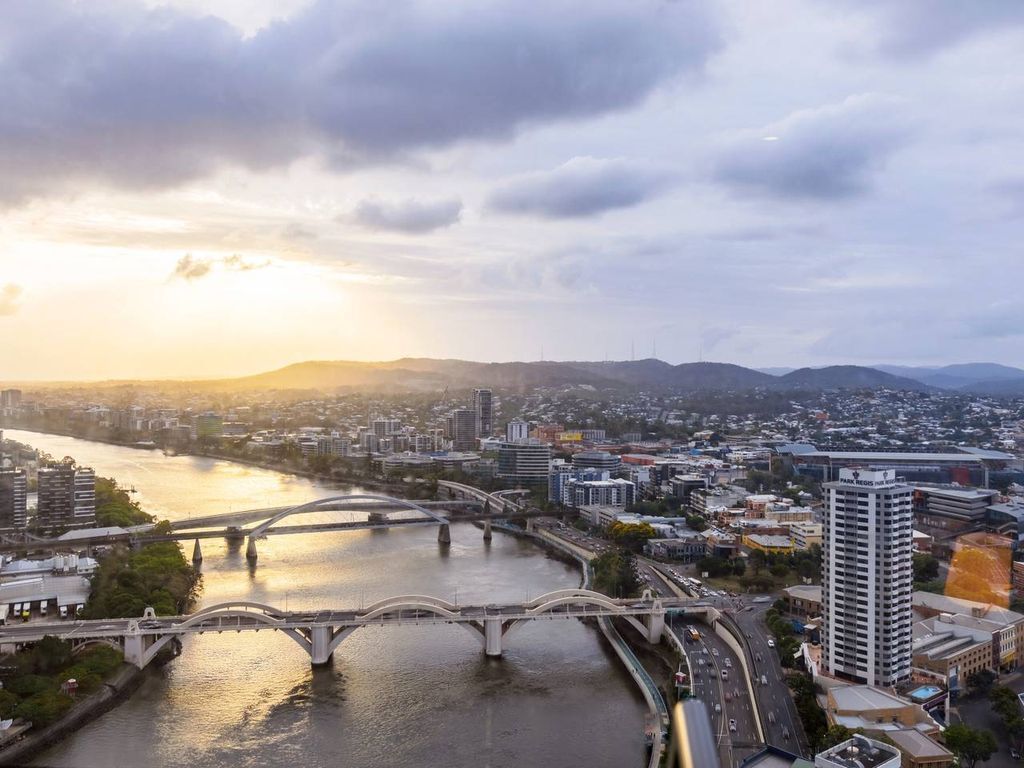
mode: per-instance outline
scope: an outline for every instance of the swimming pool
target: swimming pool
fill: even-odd
[[[924,685],[910,692],[908,695],[912,700],[919,701],[925,701],[941,693],[943,689],[937,686],[931,685]]]

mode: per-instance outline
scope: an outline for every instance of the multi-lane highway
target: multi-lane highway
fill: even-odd
[[[752,659],[752,673],[755,678],[755,692],[761,712],[767,742],[798,754],[803,754],[806,741],[791,693],[785,682],[777,651],[768,645],[769,636],[764,621],[764,615],[771,603],[748,605],[730,614],[744,634]],[[761,683],[762,674],[767,683]]]
[[[700,641],[683,643],[693,678],[693,695],[704,702],[707,706],[723,766],[734,766],[761,747],[753,709],[739,660],[724,641],[705,624],[672,618],[670,628],[683,641],[690,626],[701,634]]]

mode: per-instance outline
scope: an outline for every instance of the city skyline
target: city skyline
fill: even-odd
[[[407,2],[386,15],[365,14],[357,4],[197,2],[70,4],[54,1],[12,4],[0,80],[13,101],[0,123],[0,167],[8,181],[0,198],[0,330],[5,337],[4,379],[209,378],[247,374],[309,359],[383,360],[412,355],[487,360],[604,359],[726,360],[749,366],[901,363],[936,364],[983,359],[1021,366],[1021,308],[1005,290],[1018,274],[1022,178],[1012,168],[1021,148],[1020,74],[1005,65],[1020,50],[1024,12],[1015,4],[987,2],[934,14],[930,3],[780,3],[770,8],[739,3],[552,3],[525,17],[507,2],[475,8]],[[59,63],[34,56],[45,48],[65,51]],[[63,78],[64,67],[88,73],[85,79]]]

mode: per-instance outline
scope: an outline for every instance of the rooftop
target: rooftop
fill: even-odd
[[[877,709],[890,709],[908,706],[908,702],[879,688],[866,685],[852,685],[832,688],[829,693],[838,711],[861,711]]]
[[[912,604],[916,607],[924,607],[943,613],[962,614],[979,619],[983,619],[1005,625],[1012,624],[1024,620],[1024,615],[993,604],[974,601],[921,591],[914,591],[912,598]]]
[[[852,738],[816,755],[815,760],[815,766],[835,766],[839,768],[875,768],[889,763],[899,766],[901,758],[899,751],[891,746],[858,734]]]
[[[822,598],[822,587],[819,585],[796,585],[783,589],[788,596],[793,598],[821,602]]]
[[[887,735],[901,751],[915,758],[921,759],[926,758],[952,758],[952,753],[940,744],[916,730],[901,730],[889,732]]]

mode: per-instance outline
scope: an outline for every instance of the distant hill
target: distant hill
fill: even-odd
[[[891,374],[874,368],[844,365],[819,368],[802,368],[778,378],[779,386],[796,389],[842,389],[846,388],[869,389],[885,389],[919,391],[928,390],[928,385],[916,380]]]
[[[878,365],[873,368],[892,374],[916,380],[933,387],[944,389],[956,389],[975,392],[998,394],[998,390],[1019,391],[1020,385],[1024,385],[1024,369],[1017,368],[994,363],[974,363],[956,364],[938,367],[922,367]],[[1005,386],[1001,383],[1016,382]]]
[[[661,391],[725,391],[859,388],[926,389],[921,382],[858,366],[834,366],[816,369],[803,368],[779,376],[728,363],[702,362],[673,365],[657,359],[630,361],[550,361],[487,363],[450,359],[405,358],[386,362],[316,361],[299,363],[258,375],[213,383],[217,389],[335,390],[341,388],[374,388],[421,391],[437,390],[445,387],[466,388],[476,386],[512,389],[573,386]]]

